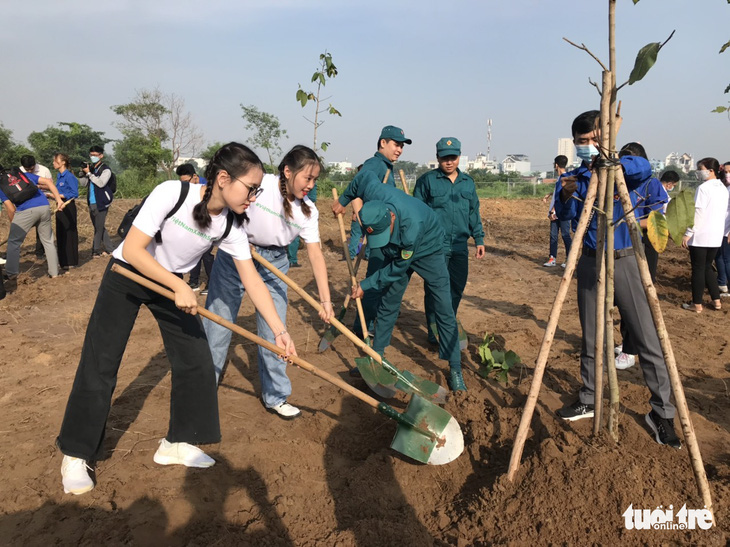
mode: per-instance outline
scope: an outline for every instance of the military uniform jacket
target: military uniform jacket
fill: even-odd
[[[444,245],[445,252],[452,250],[466,250],[469,237],[473,238],[476,245],[484,245],[484,234],[480,214],[480,205],[473,179],[469,175],[457,170],[457,177],[453,183],[440,169],[434,169],[419,177],[414,188],[413,196],[427,204],[437,215],[445,234]]]
[[[354,178],[339,198],[339,203],[343,206],[347,206],[353,199],[358,198],[363,199],[364,186],[372,181],[375,181],[382,186],[389,186],[396,190],[395,180],[393,174],[393,164],[384,157],[381,153],[377,152],[374,156],[365,161],[361,170]],[[387,182],[383,184],[383,179],[387,170],[390,170]],[[369,198],[372,199],[381,199],[379,198]]]
[[[389,188],[381,183],[379,186],[385,189],[389,195],[389,199],[380,198],[396,216],[392,233],[388,244],[381,249],[387,260],[386,265],[374,274],[364,280],[361,284],[362,290],[375,289],[382,290],[394,282],[405,276],[412,262],[424,257],[443,251],[443,230],[435,213],[422,202],[394,188]]]

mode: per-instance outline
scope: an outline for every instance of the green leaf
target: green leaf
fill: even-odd
[[[505,353],[505,358],[504,363],[503,370],[508,370],[520,362],[520,358],[514,351],[510,350]]]
[[[482,366],[480,366],[477,372],[481,377],[486,379],[491,371],[491,367]]]
[[[505,352],[497,350],[493,350],[492,353],[495,363],[501,364],[505,362]]]
[[[314,73],[311,79],[311,82],[315,82],[316,81],[320,78],[321,74],[319,71],[318,71]]]
[[[710,112],[715,113],[723,113],[727,111],[729,107],[719,106]]]
[[[638,4],[639,0],[633,0],[634,5]],[[730,1],[730,0],[727,0],[729,1]]]
[[[670,235],[675,244],[680,245],[687,228],[693,226],[694,222],[695,205],[694,202],[693,191],[689,189],[685,189],[669,202],[666,215]]]
[[[658,253],[662,253],[666,248],[669,236],[669,230],[666,217],[659,211],[654,210],[648,215],[647,222],[647,233],[649,240],[654,248]]]
[[[308,101],[308,97],[306,92],[300,88],[297,92],[296,95],[296,100],[300,102],[302,107],[304,107]]]
[[[722,46],[719,52],[719,53],[723,53],[729,46],[730,48],[730,41],[728,41]],[[728,0],[728,3],[730,3],[730,0]]]
[[[326,152],[328,147],[330,143],[328,142],[322,142],[320,145],[321,149]]]
[[[333,115],[337,115],[341,117],[341,113],[330,104],[328,110],[329,114]]]
[[[486,343],[479,346],[479,354],[483,365],[487,365],[491,368],[494,364],[494,359],[491,351]]]
[[[630,75],[628,83],[631,85],[640,80],[645,76],[656,61],[661,44],[656,42],[645,45],[639,52],[636,58],[634,67]]]
[[[729,85],[725,88],[724,93],[727,94],[730,90],[730,85]]]
[[[319,73],[319,80],[321,85],[326,85],[325,75],[323,73]]]
[[[501,383],[505,385],[509,384],[508,383],[508,371],[506,370],[502,370],[497,376],[497,380]]]

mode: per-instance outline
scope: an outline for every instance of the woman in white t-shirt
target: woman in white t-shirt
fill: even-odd
[[[275,342],[289,354],[295,354],[295,348],[251,259],[248,239],[243,228],[246,211],[259,195],[264,166],[254,152],[239,143],[229,143],[216,152],[207,169],[208,186],[190,185],[184,201],[174,210],[185,189],[180,181],[167,181],[156,187],[146,200],[124,242],[116,249],[103,277],[87,329],[81,356],[57,443],[64,455],[62,466],[63,485],[66,493],[81,494],[92,489],[94,484],[88,473],[88,463],[95,460],[101,446],[119,366],[141,304],[146,305],[158,323],[172,371],[169,429],[154,456],[154,461],[162,465],[181,464],[191,467],[211,467],[215,461],[194,445],[221,442],[215,377],[210,351],[197,310],[196,294],[182,279],[214,241],[234,259],[235,267],[259,313],[276,333]],[[145,276],[174,290],[174,302],[110,270],[114,263]],[[161,244],[155,240],[159,231]]]
[[[246,225],[247,236],[257,252],[285,274],[289,268],[287,246],[299,235],[305,243],[323,309],[319,316],[326,322],[334,315],[330,296],[326,266],[320,243],[317,208],[307,197],[307,193],[312,189],[321,171],[320,159],[312,149],[298,145],[288,152],[279,164],[279,175],[265,175],[262,182],[262,194],[248,211],[249,219]],[[228,320],[235,322],[246,287],[242,285],[230,255],[223,249],[217,253],[209,281],[206,308]],[[258,347],[258,366],[264,407],[284,419],[294,419],[302,413],[287,401],[292,389],[286,373],[286,364],[273,353]],[[226,360],[231,338],[231,331],[209,320],[203,320],[213,359],[216,375],[220,380]],[[281,320],[286,321],[287,299],[287,285],[262,266],[256,263],[258,271],[268,288]],[[275,333],[257,312],[258,335],[271,341]]]
[[[720,292],[716,273],[711,266],[728,228],[726,224],[727,220],[729,193],[720,179],[721,168],[716,158],[704,158],[697,163],[697,177],[703,182],[697,189],[695,195],[695,213],[694,226],[687,229],[681,245],[690,251],[691,271],[692,301],[684,304],[682,308],[701,313],[703,308],[702,302],[705,286],[708,290],[712,300],[711,308],[717,310],[721,309]]]

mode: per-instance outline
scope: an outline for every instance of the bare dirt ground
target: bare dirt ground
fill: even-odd
[[[649,397],[638,366],[619,373],[622,400],[619,444],[593,436],[591,419],[570,424],[557,419],[553,411],[572,399],[579,386],[580,327],[573,284],[561,319],[521,469],[513,485],[504,475],[548,315],[563,269],[541,267],[547,255],[548,224],[540,201],[483,200],[482,212],[488,237],[486,259],[470,262],[470,278],[459,315],[471,338],[465,360],[467,395],[452,398],[445,408],[460,422],[467,446],[462,456],[446,466],[418,465],[388,447],[396,426],[366,405],[299,369],[289,371],[295,388],[290,401],[303,409],[303,418],[288,423],[266,412],[260,401],[254,346],[235,335],[228,370],[218,393],[223,441],[206,449],[218,462],[208,470],[157,466],[151,458],[167,428],[170,374],[159,332],[149,312],[141,311],[121,367],[95,490],[78,498],[63,493],[60,478],[61,455],[54,446],[105,260],[90,260],[91,230],[84,206],[80,206],[82,266],[62,278],[48,279],[44,262],[33,255],[34,234],[25,240],[19,289],[0,303],[0,470],[0,543],[11,545],[340,545],[345,546],[539,544],[683,544],[726,545],[730,532],[727,516],[730,497],[730,406],[727,308],[696,315],[679,308],[689,294],[689,256],[672,244],[659,261],[658,289],[713,493],[717,526],[707,531],[625,530],[622,514],[627,508],[702,507],[684,446],[680,451],[656,444],[643,423]],[[397,366],[445,385],[445,364],[426,346],[421,280],[413,276],[388,355]],[[313,310],[297,295],[291,295],[288,325],[302,357],[366,390],[365,384],[346,374],[359,352],[341,336],[325,354],[315,352],[324,328]],[[476,348],[486,331],[500,335],[525,364],[512,373],[508,387],[478,376]],[[329,263],[334,300],[341,302],[349,286],[334,219],[323,213],[323,242]],[[293,279],[315,292],[305,252],[300,252],[303,268],[292,270]],[[108,223],[112,233],[131,202],[114,204]],[[241,326],[256,329],[247,300],[238,319]],[[7,234],[7,218],[1,218],[0,234]],[[329,200],[320,200],[320,210],[327,213]],[[405,396],[393,403],[404,409]]]

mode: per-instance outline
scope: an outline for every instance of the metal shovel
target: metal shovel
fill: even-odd
[[[454,461],[464,450],[464,439],[459,424],[447,411],[414,394],[405,411],[401,413],[385,403],[380,402],[343,381],[296,356],[288,356],[291,362],[361,400],[398,424],[391,448],[419,462],[434,465],[441,465]],[[198,314],[221,325],[271,351],[285,358],[285,351],[273,344],[203,308],[198,308]],[[112,270],[165,297],[174,301],[174,293],[152,281],[126,269],[114,263]]]
[[[364,380],[374,392],[383,397],[392,397],[399,391],[416,394],[434,403],[441,404],[446,402],[449,391],[436,383],[417,377],[408,371],[401,371],[384,359],[367,344],[335,318],[329,322],[369,356],[355,359],[359,370]],[[320,304],[295,282],[252,249],[251,254],[254,259],[265,267],[285,283],[318,311],[323,308]]]

